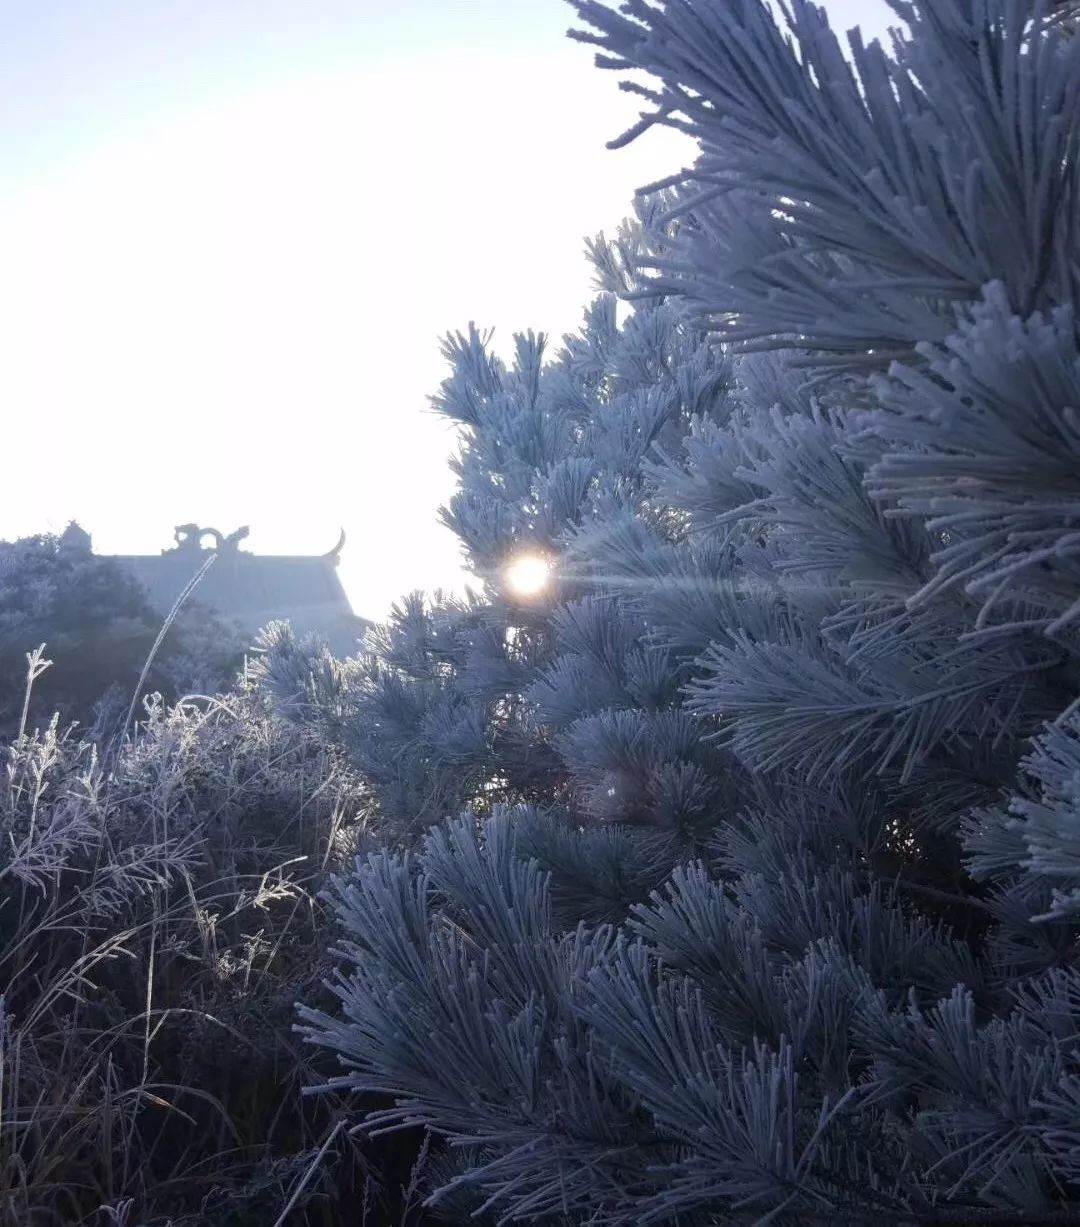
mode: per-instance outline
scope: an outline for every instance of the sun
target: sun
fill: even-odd
[[[538,595],[548,584],[551,573],[551,566],[548,560],[541,556],[531,554],[518,556],[505,567],[504,576],[507,586],[517,595],[526,597]]]

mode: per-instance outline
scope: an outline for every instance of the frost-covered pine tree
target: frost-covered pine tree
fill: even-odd
[[[369,1127],[427,1126],[457,1158],[431,1195],[451,1219],[596,1224],[1080,1222],[1080,356],[1077,325],[1080,49],[1061,7],[1030,0],[931,0],[893,5],[906,27],[888,52],[853,35],[847,58],[817,5],[791,0],[779,16],[762,0],[574,0],[604,66],[651,74],[645,119],[686,130],[702,150],[631,242],[629,297],[731,353],[723,397],[673,420],[626,484],[592,475],[560,538],[527,544],[557,550],[562,581],[548,656],[524,694],[569,774],[545,805],[470,812],[433,829],[417,851],[373,854],[336,891],[346,935],[338,1018],[306,1011],[308,1038],[343,1055],[342,1085],[391,1097]],[[525,476],[535,453],[523,453],[520,483],[456,514],[494,561],[535,529]],[[587,403],[570,437],[599,448],[608,400]],[[651,687],[619,694],[632,638]],[[463,493],[496,464],[463,465]],[[639,828],[687,838],[642,841]]]
[[[283,626],[268,632],[259,671],[293,712],[315,714],[349,747],[353,762],[373,787],[383,821],[413,834],[467,807],[487,812],[494,804],[558,802],[572,822],[626,821],[650,838],[652,858],[672,863],[710,831],[730,799],[734,760],[702,740],[678,693],[686,674],[679,654],[652,639],[638,602],[614,577],[602,577],[577,542],[593,523],[641,522],[665,542],[678,535],[664,508],[652,505],[646,467],[666,455],[680,457],[691,421],[724,421],[732,402],[730,361],[661,296],[652,296],[620,323],[617,294],[628,292],[630,268],[654,208],[645,207],[613,242],[601,236],[587,245],[601,290],[580,327],[549,360],[547,338],[528,332],[514,338],[513,362],[506,365],[476,328],[447,337],[443,350],[452,370],[432,403],[461,430],[461,449],[454,463],[460,487],[442,516],[457,535],[482,591],[465,601],[411,594],[369,636],[358,658],[336,662],[314,643],[299,645]],[[521,565],[539,569],[537,590],[521,591],[514,576]]]

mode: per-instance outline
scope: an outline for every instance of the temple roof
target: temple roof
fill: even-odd
[[[354,654],[357,640],[369,623],[355,615],[338,575],[337,566],[344,541],[344,532],[333,550],[324,555],[259,555],[240,549],[239,543],[247,534],[246,527],[226,537],[214,529],[185,525],[176,528],[176,546],[157,555],[120,555],[114,557],[143,585],[154,608],[165,616],[189,582],[212,555],[218,555],[191,597],[253,635],[271,620],[288,620],[298,634],[313,631],[323,636],[337,655]],[[213,539],[207,548],[202,544],[207,537]]]

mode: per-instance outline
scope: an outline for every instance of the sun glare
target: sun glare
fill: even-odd
[[[506,568],[504,573],[507,584],[511,591],[520,596],[533,596],[539,594],[546,586],[550,577],[550,564],[546,559],[538,555],[523,555],[510,562]]]

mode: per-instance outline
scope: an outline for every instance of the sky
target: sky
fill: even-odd
[[[439,340],[449,330],[495,327],[495,350],[508,354],[514,332],[532,327],[558,337],[575,328],[593,291],[582,240],[626,216],[635,189],[686,164],[692,151],[678,134],[654,130],[622,151],[603,148],[637,117],[636,102],[618,91],[616,74],[593,68],[591,50],[564,38],[574,13],[557,0],[0,0],[0,403],[3,407],[0,539],[58,530],[77,518],[101,553],[154,553],[171,545],[173,526],[192,521],[228,532],[247,524],[255,553],[324,553],[346,529],[341,575],[357,613],[377,618],[411,588],[460,590],[465,580],[455,538],[437,522],[438,509],[452,494],[453,433],[428,407],[446,371]],[[825,0],[835,27],[882,34],[890,17],[882,0]]]

